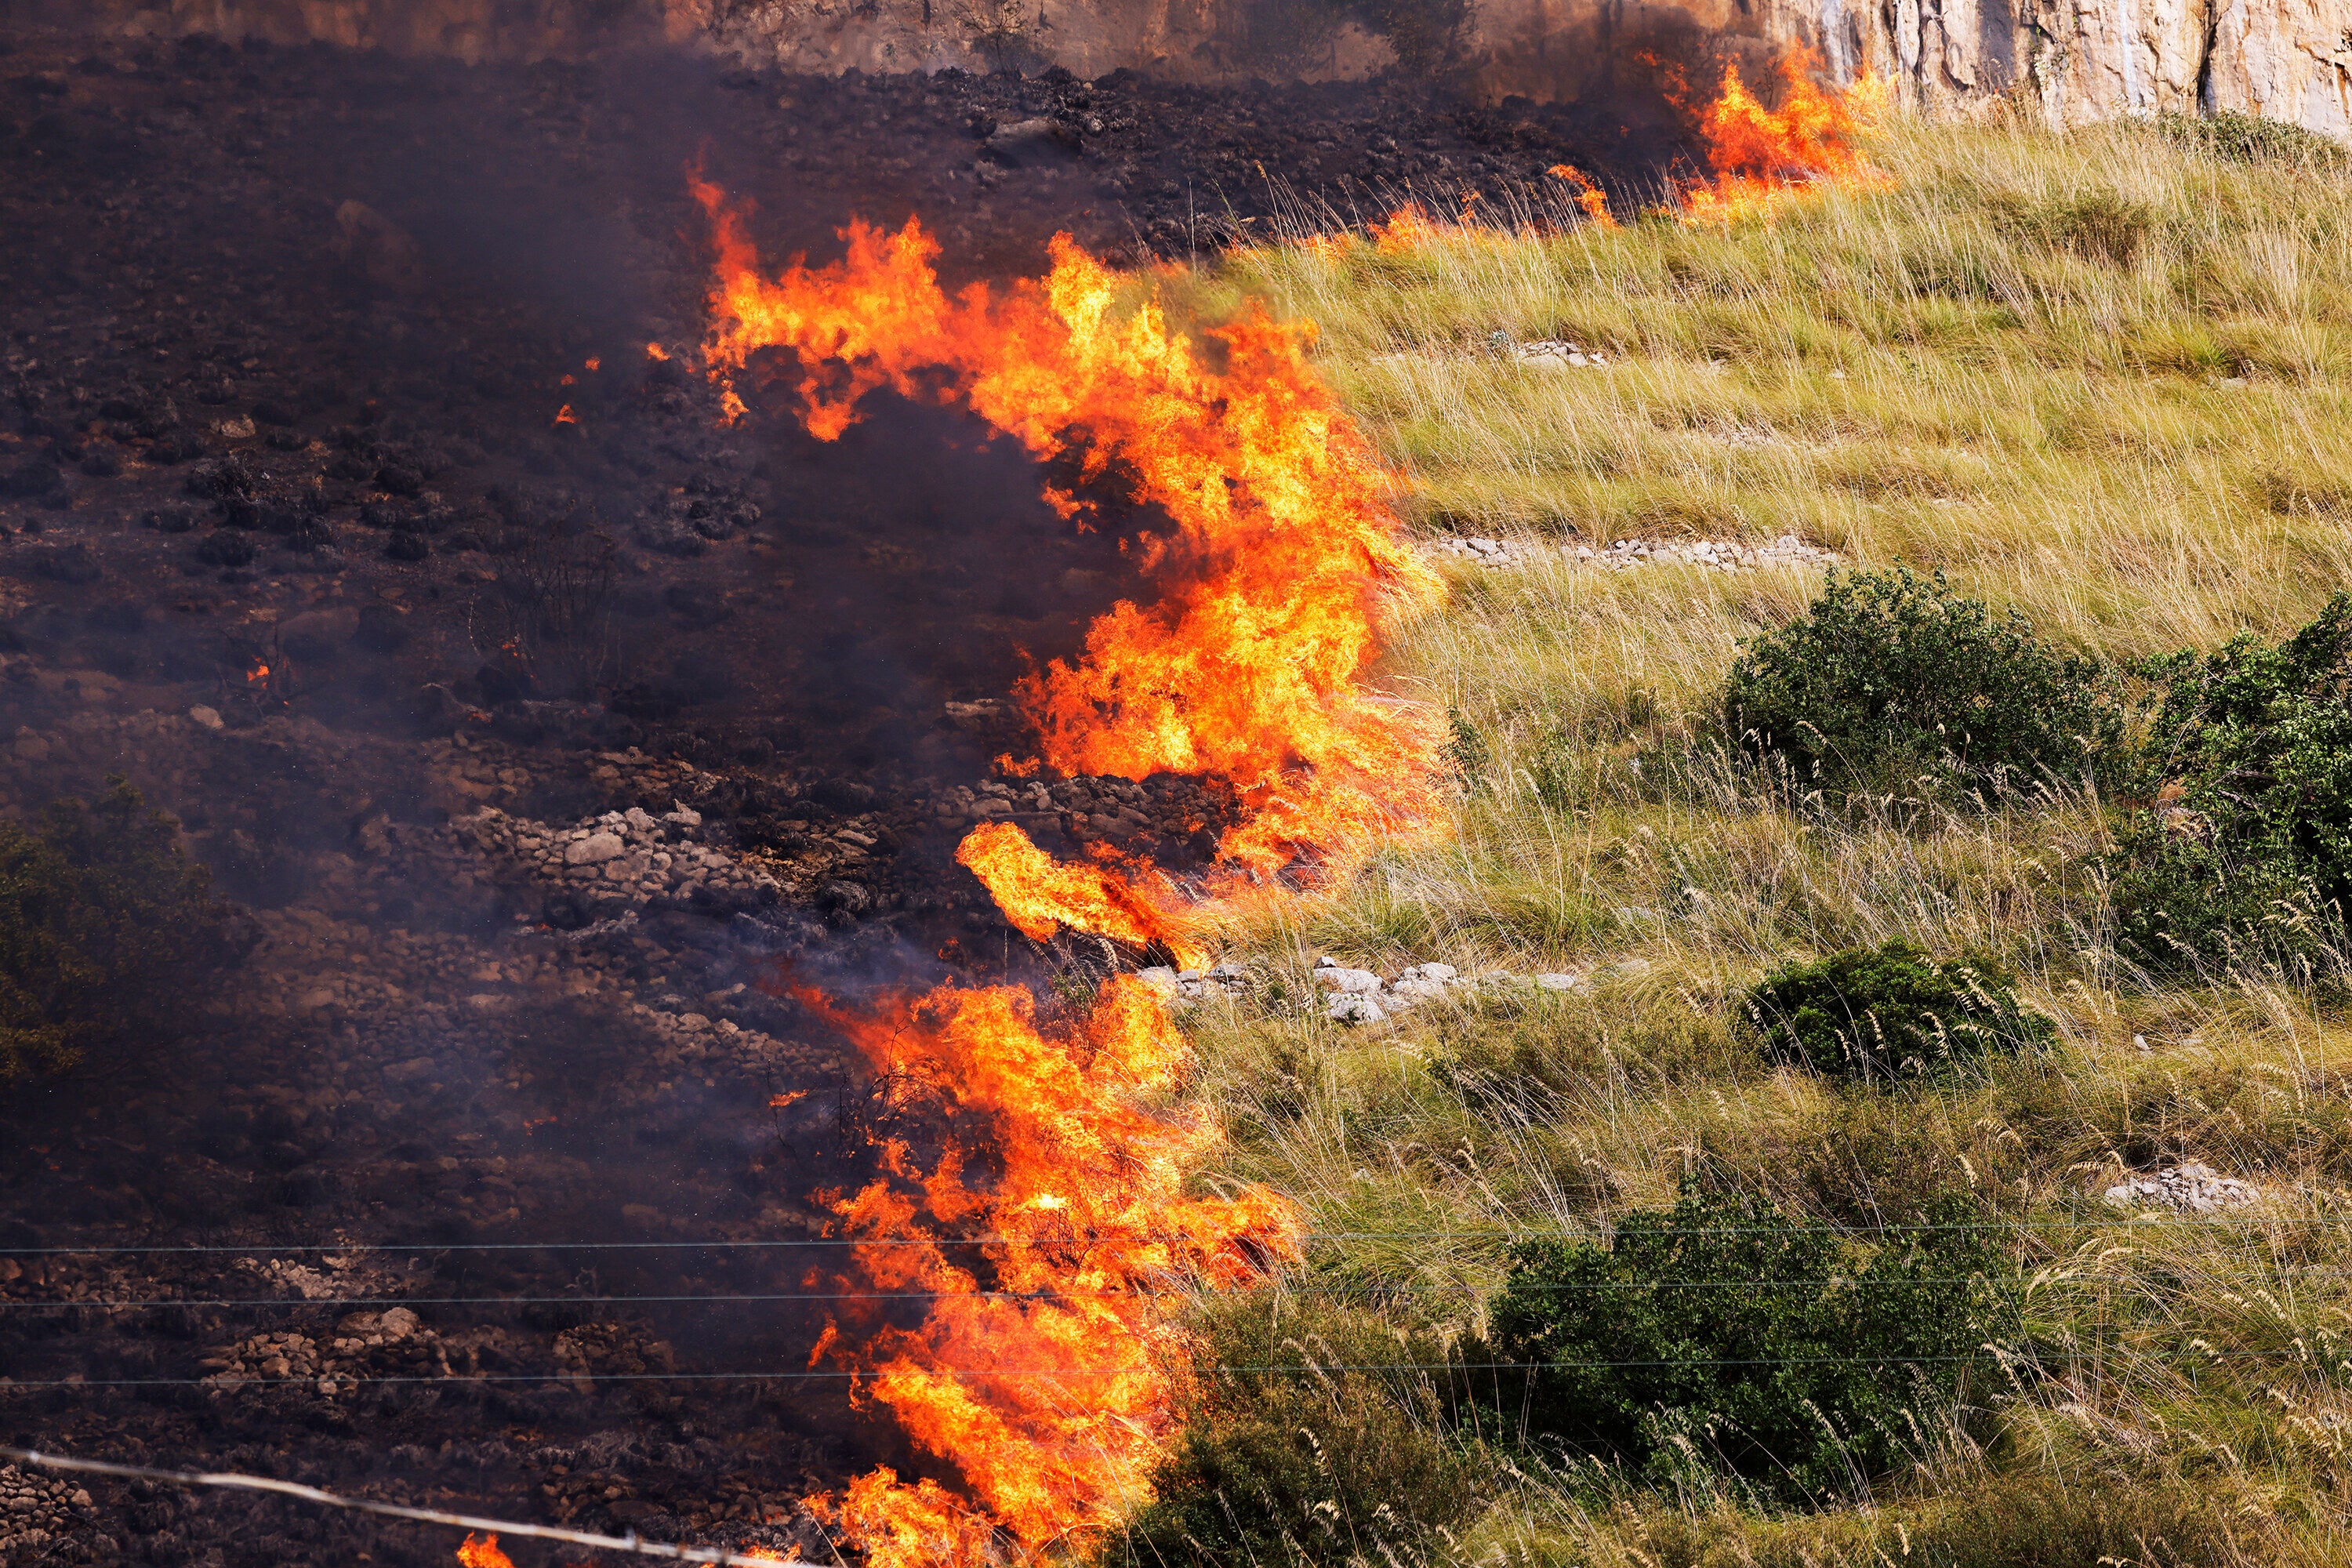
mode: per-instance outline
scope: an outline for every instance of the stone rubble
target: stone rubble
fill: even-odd
[[[0,1467],[0,1568],[30,1568],[31,1564],[118,1561],[119,1544],[112,1538],[93,1531],[98,1511],[89,1492],[72,1480],[12,1466]]]
[[[292,1380],[315,1381],[316,1391],[324,1397],[351,1393],[364,1380],[385,1377],[448,1377],[453,1371],[439,1335],[423,1326],[416,1313],[403,1306],[380,1311],[356,1311],[340,1319],[332,1334],[321,1340],[299,1332],[263,1332],[214,1352],[197,1363],[206,1386],[222,1393]]]
[[[1596,350],[1587,353],[1576,342],[1561,340],[1545,339],[1515,344],[1511,356],[1520,363],[1550,367],[1606,367],[1610,363],[1606,355]]]
[[[2237,1178],[2225,1176],[2203,1163],[2190,1163],[2133,1178],[2107,1188],[2103,1194],[2108,1203],[2125,1206],[2150,1205],[2166,1207],[2180,1213],[2209,1214],[2256,1205],[2269,1195],[2263,1188]]]
[[[1433,962],[1407,966],[1391,981],[1370,970],[1346,966],[1328,955],[1317,959],[1311,973],[1324,998],[1319,1010],[1330,1021],[1352,1025],[1381,1024],[1407,1010],[1430,1002],[1464,999],[1476,991],[1527,987],[1548,992],[1566,992],[1583,986],[1587,977],[1565,973],[1464,974],[1453,965]],[[1146,967],[1138,975],[1172,1005],[1191,1005],[1215,996],[1238,997],[1250,990],[1249,971],[1241,963],[1226,962],[1208,970],[1179,970],[1167,966]]]
[[[568,827],[557,827],[488,807],[453,822],[453,831],[469,837],[482,852],[504,858],[546,888],[585,897],[602,917],[666,900],[698,905],[721,897],[737,903],[775,904],[782,892],[775,879],[721,850],[700,842],[702,815],[679,804],[657,817],[641,807],[609,812]]]
[[[1559,544],[1476,537],[1448,536],[1429,542],[1433,552],[1495,568],[1521,567],[1552,558],[1612,571],[1658,564],[1681,564],[1731,571],[1780,567],[1812,568],[1832,565],[1843,560],[1839,552],[1811,544],[1790,533],[1766,543],[1739,541],[1624,539],[1600,549],[1589,544]]]

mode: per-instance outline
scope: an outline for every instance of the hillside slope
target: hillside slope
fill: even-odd
[[[2302,627],[2352,575],[2352,174],[2325,148],[2159,121],[2074,132],[1899,126],[1875,152],[1892,190],[1824,195],[1729,233],[1649,218],[1615,230],[1260,251],[1192,281],[1206,309],[1246,290],[1319,323],[1322,362],[1412,481],[1430,531],[1496,538],[1507,564],[1459,566],[1452,602],[1396,652],[1398,689],[1454,710],[1463,780],[1454,842],[1392,856],[1295,929],[1253,933],[1274,984],[1190,1014],[1248,1175],[1297,1195],[1320,1239],[1295,1289],[1208,1323],[1222,1364],[1288,1370],[1213,1374],[1134,1546],[1141,1561],[1297,1550],[1307,1560],[1612,1563],[2322,1563],[2352,1550],[2345,1450],[2352,1055],[2339,924],[2290,963],[2254,950],[2169,966],[2118,946],[2107,852],[2138,805],[2056,773],[2004,795],[1934,786],[1834,794],[1726,754],[1719,696],[1742,640],[1801,619],[1823,585],[1818,570],[1660,562],[1612,570],[1576,552],[1621,540],[1806,541],[1860,566],[1944,571],[1954,593],[2022,610],[2044,646],[2106,660],[2117,701],[2146,696],[2126,661]],[[1824,1494],[1729,1473],[1725,1429],[1643,1426],[1649,1460],[1534,1432],[1495,1317],[1517,1239],[1598,1237],[1685,1186],[1883,1258],[1919,1225],[1990,1237],[1999,1258],[1971,1276],[2000,1298],[1954,1393],[1887,1439],[1903,1459],[1873,1467],[1851,1428],[1852,1474]],[[1851,1084],[1762,1050],[1744,997],[1779,965],[1895,941],[2016,976],[2024,1006],[2053,1021],[2048,1042],[1885,1084]],[[1349,1028],[1297,1004],[1322,953],[1392,976],[1409,963],[1578,977],[1572,990],[1459,986],[1382,1026]],[[1592,1328],[1615,1281],[1542,1285],[1522,1268],[1519,1297]],[[1771,1296],[1719,1253],[1685,1252],[1690,1287]],[[1625,1331],[1610,1367],[1696,1353]],[[1571,340],[1607,364],[1528,363],[1523,344]]]

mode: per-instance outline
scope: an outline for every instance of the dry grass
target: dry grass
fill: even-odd
[[[2345,1385],[2352,1284],[2352,1026],[2336,994],[2252,970],[2160,984],[2114,958],[2094,855],[2107,840],[2104,803],[2067,795],[1979,813],[1828,812],[1709,759],[1706,709],[1739,639],[1800,612],[1818,584],[1809,574],[1661,567],[1616,574],[1562,562],[1457,576],[1454,601],[1394,652],[1395,679],[1459,711],[1486,744],[1448,844],[1384,857],[1341,895],[1248,939],[1285,978],[1265,997],[1194,1015],[1208,1080],[1236,1135],[1235,1171],[1295,1194],[1322,1232],[1311,1279],[1360,1288],[1396,1321],[1470,1331],[1514,1230],[1589,1226],[1699,1172],[1859,1226],[1900,1218],[1937,1190],[1966,1188],[2016,1223],[2029,1324],[1989,1446],[1946,1434],[1866,1505],[1777,1520],[1560,1468],[1496,1470],[1485,1518],[1451,1555],[1506,1563],[2318,1563],[2352,1556],[2352,1417]],[[2227,163],[2129,125],[2074,133],[1900,125],[1879,152],[1895,190],[1825,198],[1729,235],[1642,221],[1617,232],[1445,238],[1402,255],[1267,250],[1182,282],[1210,310],[1249,291],[1320,324],[1322,360],[1371,433],[1407,471],[1426,528],[1562,538],[1807,536],[1863,563],[1943,566],[1968,591],[2019,605],[2053,639],[2118,659],[2297,626],[2352,576],[2352,178],[2320,169]],[[1765,1063],[1736,1026],[1736,995],[1778,962],[1891,937],[2000,952],[2062,1029],[2056,1052],[1894,1092],[1846,1090]],[[1413,961],[1586,973],[1584,990],[1432,1009],[1387,1032],[1344,1031],[1297,1005],[1314,953],[1388,968]],[[2194,1157],[2281,1194],[2252,1222],[2134,1224],[2092,1196],[2117,1170]],[[1522,367],[1489,344],[1495,331],[1603,347],[1607,370]]]

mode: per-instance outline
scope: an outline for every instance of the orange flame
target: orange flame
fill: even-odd
[[[271,673],[271,668],[267,663],[257,662],[256,667],[247,673],[247,679],[249,684],[267,684]]]
[[[1570,184],[1577,192],[1577,201],[1595,226],[1604,230],[1614,230],[1619,226],[1609,209],[1607,194],[1574,166],[1561,163],[1548,169],[1548,174]]]
[[[1033,671],[1015,691],[1046,765],[1064,773],[1218,775],[1233,781],[1245,811],[1219,846],[1223,858],[1262,877],[1307,861],[1342,865],[1383,834],[1420,834],[1436,821],[1442,735],[1427,710],[1367,695],[1360,685],[1390,624],[1440,599],[1442,582],[1407,546],[1388,500],[1394,481],[1305,358],[1311,328],[1276,323],[1256,307],[1213,332],[1224,353],[1217,370],[1150,300],[1122,318],[1112,312],[1120,280],[1065,237],[1055,237],[1051,276],[993,294],[977,283],[951,300],[935,279],[936,245],[914,220],[894,235],[853,223],[843,262],[762,278],[750,240],[716,188],[698,180],[695,191],[712,216],[719,260],[707,356],[732,409],[741,407],[730,377],[763,347],[798,351],[803,424],[823,440],[839,437],[869,391],[961,402],[1043,458],[1080,448],[1082,484],[1118,471],[1138,500],[1159,505],[1178,525],[1175,536],[1146,541],[1141,562],[1157,592],[1149,607],[1123,601],[1090,626],[1081,658]]]
[[[514,1568],[512,1562],[498,1545],[498,1538],[495,1532],[482,1539],[470,1532],[457,1550],[457,1560],[461,1568]]]
[[[1730,224],[1741,217],[1770,216],[1790,197],[1823,187],[1887,189],[1893,180],[1864,159],[1854,140],[1877,126],[1886,103],[1884,82],[1865,69],[1849,89],[1822,89],[1812,79],[1822,61],[1811,48],[1798,48],[1776,62],[1785,88],[1780,110],[1767,110],[1748,89],[1736,67],[1727,65],[1717,99],[1701,112],[1698,132],[1706,147],[1709,177],[1689,181],[1681,188],[1681,216],[1685,223]]]
[[[601,357],[591,357],[584,361],[584,368],[591,373],[595,373],[601,370]]]
[[[657,362],[666,362],[671,357],[666,349],[658,342],[649,342],[645,346],[648,358]]]
[[[1187,1288],[1233,1289],[1260,1280],[1275,1263],[1297,1257],[1303,1236],[1297,1213],[1280,1196],[1254,1186],[1223,1198],[1188,1195],[1187,1179],[1223,1138],[1202,1111],[1157,1107],[1190,1066],[1183,1039],[1148,985],[1124,975],[1107,983],[1084,1020],[1042,1028],[1025,991],[940,989],[877,1020],[827,1013],[887,1079],[919,1083],[940,1106],[946,1131],[928,1169],[903,1141],[883,1145],[890,1174],[830,1203],[845,1235],[880,1244],[853,1249],[864,1288],[938,1294],[923,1324],[833,1339],[832,1354],[860,1372],[858,1398],[879,1400],[919,1448],[954,1462],[972,1499],[881,1468],[811,1504],[883,1568],[992,1563],[991,1537],[1001,1529],[1032,1559],[1053,1544],[1082,1548],[1141,1496],[1190,1367],[1174,1311]],[[986,1151],[993,1171],[973,1172],[972,1151]]]
[[[570,405],[565,403],[560,409],[553,422],[557,425],[577,425],[577,420]]]
[[[1396,254],[1411,250],[1436,237],[1444,231],[1418,205],[1410,204],[1391,213],[1386,223],[1371,223],[1367,226],[1375,248],[1384,254]]]
[[[1195,964],[1200,953],[1181,934],[1176,915],[1152,902],[1139,889],[1107,868],[1060,863],[1037,847],[1016,824],[989,821],[975,827],[959,846],[955,858],[982,881],[1013,925],[1033,940],[1045,941],[1061,925],[1141,946],[1164,945],[1187,967]]]

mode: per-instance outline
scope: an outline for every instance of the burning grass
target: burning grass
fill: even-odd
[[[1234,1134],[1230,1167],[1300,1202],[1313,1237],[1300,1292],[1345,1290],[1402,1333],[1475,1334],[1517,1230],[1579,1228],[1671,1200],[1686,1173],[1850,1226],[1898,1222],[1958,1192],[2002,1226],[2024,1321],[1981,1428],[1958,1417],[1906,1439],[1910,1461],[1827,1508],[1774,1513],[1699,1483],[1672,1494],[1453,1417],[1450,1440],[1487,1456],[1474,1518],[1423,1548],[1431,1562],[2326,1563],[2352,1542],[2342,1326],[2352,1310],[2344,954],[2324,955],[2313,984],[2248,963],[2159,977],[2118,958],[2097,856],[2111,841],[2104,803],[2063,784],[1991,803],[1802,798],[1705,745],[1737,641],[1796,616],[1820,586],[1798,571],[1600,570],[1541,551],[1517,568],[1464,570],[1449,608],[1415,628],[1395,663],[1470,734],[1450,840],[1381,855],[1344,895],[1255,932],[1277,981],[1266,1001],[1193,1013],[1205,1081]],[[2352,466],[2352,184],[2325,166],[2243,167],[2134,125],[2072,132],[1896,124],[1870,151],[1891,186],[1825,189],[1760,224],[1587,226],[1541,237],[1434,233],[1403,248],[1289,247],[1238,258],[1192,282],[1211,303],[1246,291],[1319,324],[1318,356],[1375,440],[1419,481],[1425,526],[1520,540],[1804,535],[1866,565],[1943,567],[1964,591],[2021,608],[2053,644],[2114,661],[2300,627],[2352,574],[2339,520],[2274,498],[2323,492]],[[2058,1042],[1907,1088],[1847,1089],[1769,1060],[1739,1021],[1745,989],[1787,961],[1897,940],[2000,960]],[[1510,994],[1419,1010],[1393,1031],[1347,1030],[1285,1005],[1321,951],[1389,969],[1423,960],[1584,973],[1581,992]],[[2137,1223],[2096,1195],[2124,1173],[2197,1160],[2247,1177],[2271,1195],[2253,1211]],[[1494,333],[1605,345],[1609,367],[1529,366],[1490,346]]]

